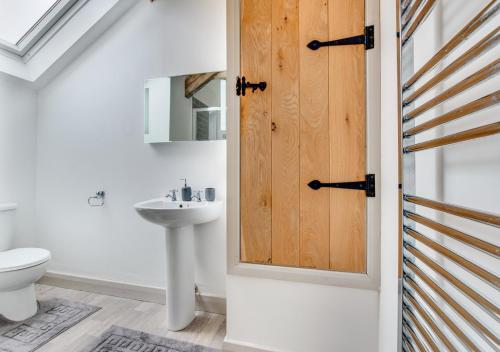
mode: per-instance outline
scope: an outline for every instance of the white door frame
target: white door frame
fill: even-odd
[[[240,261],[240,133],[240,102],[235,93],[236,78],[240,75],[240,0],[227,0],[227,41],[228,47],[227,102],[228,106],[227,157],[227,271],[229,275],[239,275],[338,286],[378,290],[380,281],[380,180],[381,176],[380,161],[380,43],[379,0],[366,0],[365,13],[366,25],[375,25],[375,48],[366,51],[367,89],[367,127],[367,174],[372,173],[376,174],[376,197],[367,199],[367,273],[349,273],[324,270],[284,267],[280,266],[244,263]]]

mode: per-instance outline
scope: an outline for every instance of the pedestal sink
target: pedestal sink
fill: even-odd
[[[222,209],[221,201],[209,202],[190,202],[170,201],[166,198],[159,198],[138,203],[133,206],[143,218],[148,221],[166,228],[167,274],[167,319],[168,329],[174,331],[182,330],[191,323],[194,318],[195,308],[195,293],[194,270],[195,259],[194,254],[194,225],[210,222],[215,220],[220,216]]]

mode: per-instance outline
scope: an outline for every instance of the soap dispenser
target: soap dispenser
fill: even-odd
[[[187,180],[186,178],[182,179],[180,179],[184,181],[184,186],[181,191],[182,199],[184,201],[191,201],[192,197],[192,189],[187,184]]]

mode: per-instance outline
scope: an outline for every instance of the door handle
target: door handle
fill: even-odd
[[[252,83],[246,80],[245,76],[242,77],[238,77],[237,79],[236,86],[236,93],[238,96],[243,95],[241,96],[246,96],[246,89],[252,89],[252,93],[253,93],[257,90],[264,91],[267,87],[267,82]]]
[[[369,174],[365,176],[365,181],[346,182],[330,183],[323,183],[318,180],[314,180],[308,183],[308,186],[314,190],[318,190],[321,188],[338,188],[342,189],[363,190],[366,192],[366,197],[375,197],[375,174]]]

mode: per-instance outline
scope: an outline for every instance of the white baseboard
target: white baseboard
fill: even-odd
[[[164,288],[143,286],[119,282],[86,277],[53,272],[48,272],[37,282],[40,284],[95,293],[124,298],[161,304],[165,304],[166,300],[166,293]],[[196,298],[197,310],[226,315],[226,298],[212,295],[198,294]]]
[[[223,352],[286,352],[282,350],[273,349],[269,347],[233,340],[230,340],[226,338],[224,339],[223,348]]]

